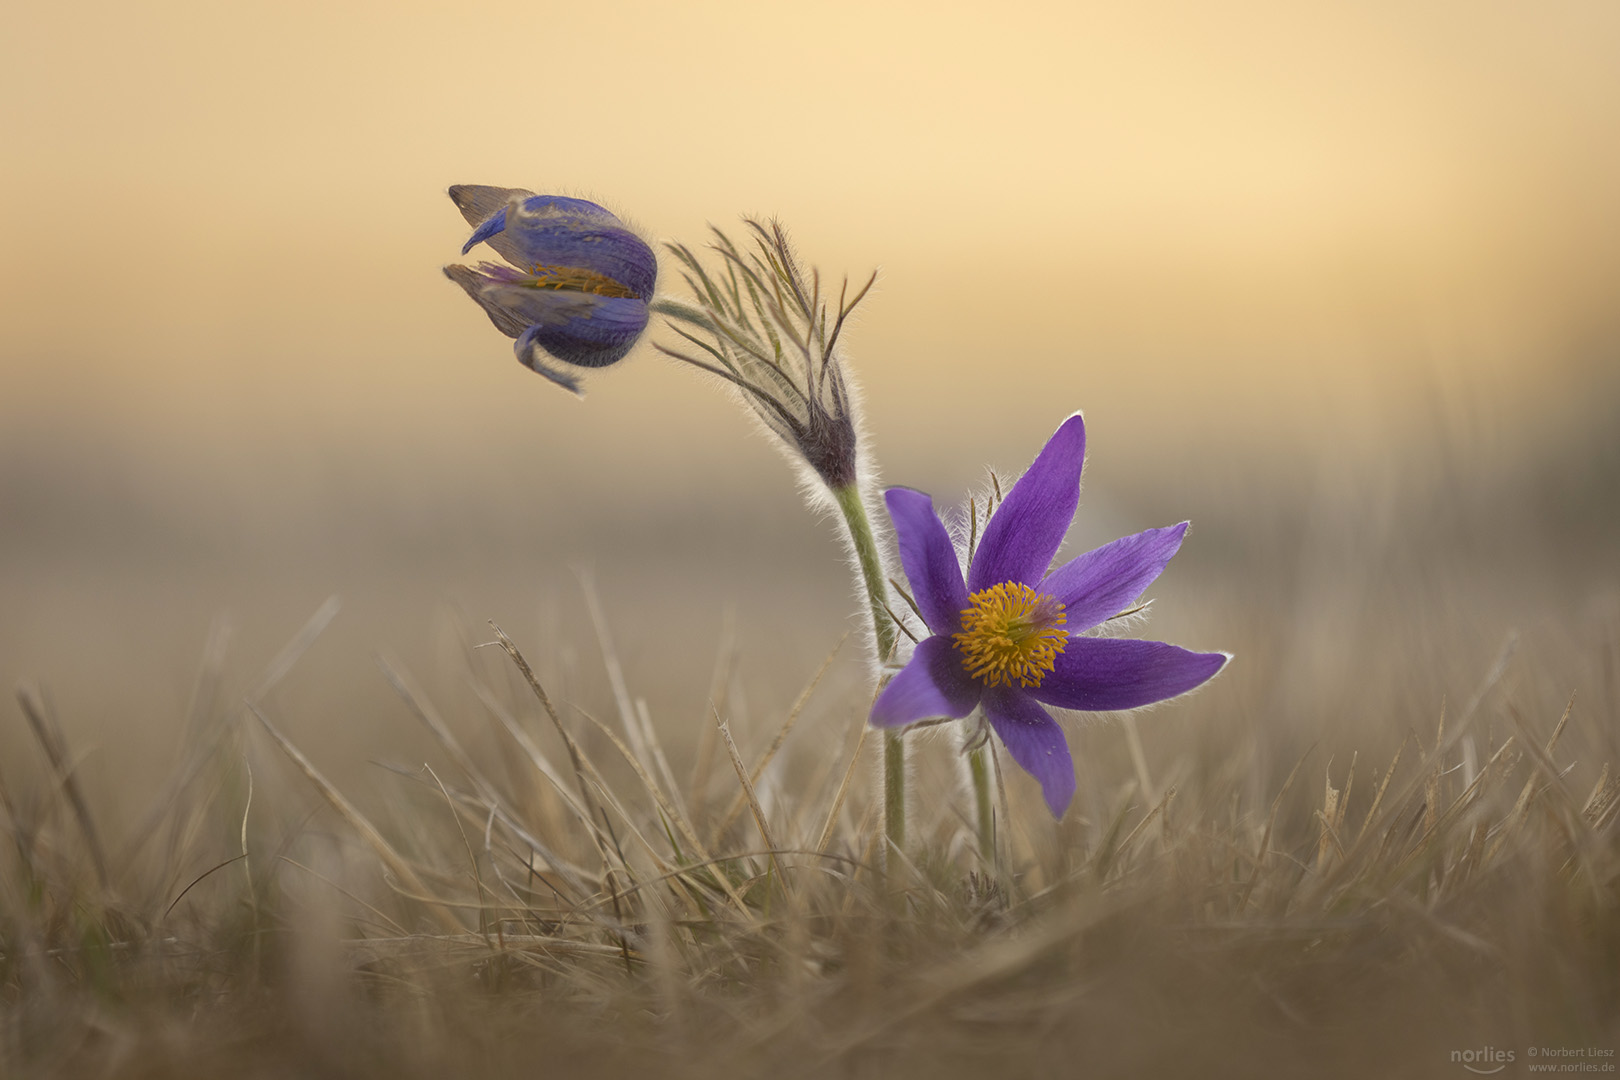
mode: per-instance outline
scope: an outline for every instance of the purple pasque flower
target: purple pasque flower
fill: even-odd
[[[962,718],[979,705],[1014,760],[1038,781],[1053,815],[1061,818],[1075,791],[1074,765],[1063,733],[1045,706],[1087,711],[1131,709],[1171,698],[1197,687],[1219,672],[1230,657],[1224,653],[1196,653],[1159,642],[1080,635],[1122,611],[1154,581],[1179,548],[1189,523],[1129,535],[1048,570],[1076,511],[1085,445],[1084,421],[1078,412],[1060,426],[986,523],[964,580],[956,549],[926,493],[892,487],[884,495],[896,531],[903,567],[930,635],[918,644],[911,659],[876,698],[870,717],[874,726],[893,727],[937,717]]]
[[[568,368],[601,368],[615,363],[629,352],[647,326],[657,274],[657,260],[651,248],[607,209],[585,200],[479,185],[456,185],[448,193],[475,231],[462,250],[463,255],[484,241],[512,265],[484,262],[477,266],[449,265],[443,271],[483,308],[497,328],[515,340],[514,351],[525,366],[577,394],[580,380]]]

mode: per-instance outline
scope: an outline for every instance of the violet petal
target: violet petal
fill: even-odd
[[[633,296],[644,300],[652,298],[657,276],[656,256],[647,244],[606,209],[588,201],[554,196],[535,196],[523,201],[516,216],[508,209],[503,245],[491,244],[510,261],[526,270],[539,266],[577,268],[597,273],[625,287]]]
[[[884,498],[895,529],[903,567],[918,607],[930,631],[935,634],[948,635],[960,630],[961,612],[968,607],[968,598],[955,548],[928,495],[911,489],[896,487],[886,490]]]
[[[933,636],[923,640],[917,647],[911,659],[877,696],[869,719],[874,726],[896,727],[922,720],[942,717],[959,718],[967,715],[979,701],[982,686],[966,674],[950,637]]]
[[[1220,671],[1230,657],[1223,653],[1196,653],[1165,643],[1131,639],[1072,637],[1039,687],[1030,688],[1025,692],[1043,703],[1063,708],[1094,711],[1131,709],[1175,697],[1204,683]]]
[[[1040,585],[1038,591],[1053,597],[1065,605],[1068,630],[1076,632],[1094,627],[1120,612],[1147,589],[1177,552],[1188,527],[1188,522],[1176,526],[1148,530],[1116,540],[1079,556],[1052,572]]]
[[[1017,582],[1033,586],[1044,576],[1071,523],[1078,502],[1079,482],[1085,447],[1085,432],[1082,417],[1077,412],[1062,424],[995,511],[980,540],[968,575],[967,588],[973,593],[1003,582]]]
[[[470,220],[473,206],[481,209],[490,205],[499,193],[506,193],[509,199],[480,220],[462,250],[464,255],[479,243],[486,242],[512,264],[530,273],[540,267],[585,270],[623,287],[633,298],[650,299],[656,285],[657,259],[649,246],[608,210],[590,201],[559,196],[525,194],[521,189],[504,189],[467,185],[452,189],[452,197]]]
[[[985,691],[983,702],[986,716],[1015,762],[1037,780],[1054,817],[1061,818],[1071,801],[1076,787],[1072,758],[1064,734],[1055,720],[1025,691],[1015,688],[999,687]]]
[[[607,367],[626,356],[648,323],[648,308],[644,301],[512,286],[485,289],[485,298],[529,324],[516,345],[519,359],[532,368],[526,346],[537,345],[556,359],[587,368]]]
[[[507,209],[503,207],[477,225],[470,238],[465,242],[461,254],[466,255],[479,243],[493,240],[499,234],[506,230]],[[508,257],[505,251],[501,251],[502,257]]]

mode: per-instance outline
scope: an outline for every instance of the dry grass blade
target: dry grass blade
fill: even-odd
[[[723,712],[729,711],[729,689],[740,659],[736,640],[735,611],[729,607],[722,614],[721,633],[707,699],[714,707]],[[710,776],[713,766],[718,737],[716,728],[703,717],[699,724],[699,741],[690,779],[689,792],[694,814],[701,816],[707,803]]]
[[[881,1010],[878,1018],[842,1038],[836,1045],[798,1075],[821,1075],[832,1063],[881,1037],[884,1033],[976,987],[1012,977],[1045,959],[1064,943],[1096,926],[1117,909],[1118,900],[1090,900],[1047,918],[1029,932],[1011,940],[995,940],[918,976],[907,992],[893,994],[890,1005]]]
[[[1099,880],[1106,880],[1114,865],[1114,861],[1118,853],[1125,822],[1136,805],[1132,798],[1138,791],[1134,782],[1127,782],[1120,798],[1118,808],[1111,816],[1092,860],[1095,872]],[[1044,891],[1034,896],[1043,895]]]
[[[594,891],[584,883],[583,872],[558,855],[553,849],[524,828],[504,806],[493,784],[484,776],[429,703],[386,658],[379,657],[378,662],[387,680],[421,722],[433,733],[458,769],[471,780],[478,792],[498,819],[527,843],[564,879],[579,899],[589,895]]]
[[[628,764],[665,819],[696,849],[700,846],[689,824],[668,799],[648,770],[645,764],[637,759],[632,748],[626,745],[611,728],[589,712],[576,706],[576,711],[601,733]],[[670,854],[678,856],[679,852],[675,850]],[[593,768],[593,776],[600,776]]]
[[[1544,748],[1531,736],[1523,719],[1514,709],[1513,717],[1523,736],[1526,755],[1534,765],[1511,811],[1498,829],[1483,860],[1487,864],[1493,863],[1523,828],[1537,796],[1556,787],[1562,797],[1564,807],[1553,811],[1554,816],[1574,812],[1574,800],[1562,786],[1556,765],[1552,761],[1551,756],[1573,710],[1574,697],[1573,693]],[[1566,833],[1572,830],[1572,837],[1581,831],[1570,822],[1566,826]],[[1593,819],[1583,814],[1574,814],[1588,824],[1595,825]]]
[[[1119,720],[1137,777],[1140,789],[1145,800],[1151,803],[1156,801],[1156,788],[1150,777],[1144,750],[1134,717],[1130,712],[1119,714]]]
[[[1343,805],[1348,793],[1348,781],[1346,791],[1342,792],[1334,787],[1331,780],[1331,758],[1325,770],[1325,787],[1322,808],[1314,813],[1321,826],[1316,863],[1319,870],[1327,865],[1329,851],[1336,851],[1340,858],[1344,858],[1345,850],[1338,836],[1338,828],[1342,821]],[[1353,763],[1349,777],[1353,781],[1354,769]]]
[[[1554,751],[1572,713],[1574,698],[1572,693],[1562,714],[1546,744],[1544,756],[1550,761],[1550,756]],[[1523,788],[1515,805],[1515,816],[1521,816],[1526,811],[1536,789],[1537,779],[1534,771]],[[1515,716],[1522,728],[1522,720]]]
[[[1289,774],[1273,802],[1254,862],[1254,869],[1240,896],[1235,914],[1241,914],[1251,898],[1257,884],[1270,847],[1270,843],[1283,799],[1292,786],[1306,760],[1315,749],[1314,744],[1299,760]]]
[[[1612,778],[1610,765],[1606,763],[1599,778],[1582,812],[1595,834],[1602,830],[1615,818],[1616,810],[1620,808],[1620,778]]]
[[[1443,704],[1438,723],[1434,750],[1429,759],[1431,764],[1425,779],[1423,813],[1423,837],[1432,836],[1438,823],[1440,813],[1439,804],[1441,800],[1440,787],[1444,772],[1443,768],[1445,745],[1445,710]]]
[[[1366,814],[1361,828],[1357,835],[1356,844],[1360,844],[1368,834],[1368,830],[1375,820],[1384,799],[1386,792],[1404,754],[1406,747],[1411,740],[1410,734],[1403,738]]]
[[[232,857],[216,864],[196,877],[179,892],[162,914],[165,919],[193,888],[216,872],[248,857],[248,853],[243,853]]]
[[[520,650],[496,623],[489,621],[498,641],[517,667],[559,734],[569,754],[582,800],[592,814],[600,819],[603,828],[608,834],[605,840],[599,831],[592,829],[592,838],[598,849],[605,871],[611,872],[613,868],[608,853],[608,842],[613,840],[609,821],[601,806],[592,795],[585,776],[585,762],[577,743],[564,724],[545,690]]]
[[[1509,630],[1490,668],[1458,718],[1453,736],[1453,742],[1463,734],[1487,696],[1501,679],[1517,649],[1519,637],[1517,631]]]
[[[919,639],[916,635],[886,601],[882,601],[881,605],[884,611],[899,630],[914,644],[918,643]]]
[[[549,697],[522,653],[498,625],[491,621],[490,625],[496,634],[499,643],[516,665],[555,727],[569,752],[581,790],[587,798],[579,748],[571,734],[563,724],[559,715]]]
[[[834,797],[830,805],[815,848],[818,854],[826,852],[840,815],[857,765],[871,726],[862,722],[859,726],[859,733],[847,767]]]
[[[450,792],[430,766],[423,765],[424,769],[433,779],[450,810],[468,860],[471,877],[474,883],[479,905],[479,930],[486,946],[494,947],[488,938],[487,904],[493,895],[485,888],[479,868],[477,856],[467,835],[457,805]]]
[[[1392,904],[1401,910],[1416,916],[1432,928],[1448,938],[1483,956],[1499,957],[1502,951],[1490,942],[1441,919],[1430,908],[1398,893],[1392,895]]]
[[[664,785],[666,797],[684,819],[690,822],[691,816],[657,733],[646,700],[638,697],[635,701],[636,712],[641,724],[647,744]]]
[[[631,697],[592,575],[582,568],[576,572],[589,615],[602,653],[603,663],[626,736],[637,760],[645,771],[652,767],[647,739]]]
[[[668,820],[673,822],[691,848],[690,859],[702,865],[711,861],[704,848],[683,816],[663,798],[657,786],[641,764],[636,761],[630,749],[606,725],[584,710],[579,710],[586,719],[598,728],[625,759]],[[741,913],[750,914],[747,905],[730,880],[723,873],[713,876]],[[683,868],[676,867],[665,875],[678,878],[683,874]],[[677,851],[674,856],[679,859],[680,855]]]
[[[1464,734],[1479,706],[1504,673],[1517,645],[1517,635],[1510,632],[1491,667],[1472,696],[1462,715],[1447,737],[1443,705],[1433,752],[1425,755],[1419,763],[1414,778],[1407,783],[1389,816],[1398,820],[1384,832],[1376,858],[1380,859],[1395,841],[1398,825],[1420,793],[1425,801],[1418,814],[1425,836],[1439,820],[1439,776],[1446,753]],[[1401,756],[1398,752],[1357,839],[1358,848],[1373,821],[1373,813],[1384,800],[1385,790]],[[1410,734],[1400,747],[1403,752],[1407,741],[1413,741]]]
[[[600,831],[600,826],[587,808],[583,806],[557,769],[530,735],[484,685],[475,682],[473,686],[475,695],[524,753],[534,767],[548,782],[571,814],[590,831]]]
[[[277,655],[267,668],[261,680],[245,697],[250,704],[258,704],[287,675],[325,630],[341,609],[341,599],[335,595],[330,597],[321,605],[289,643]]]
[[[381,923],[391,928],[400,935],[408,935],[409,931],[390,916],[332,879],[316,870],[285,855],[280,855],[278,860],[297,869],[320,881],[358,906],[365,909]]]
[[[1131,849],[1134,843],[1154,821],[1158,820],[1167,813],[1170,803],[1175,799],[1176,789],[1172,787],[1167,789],[1164,795],[1122,841],[1118,845],[1113,859],[1114,865],[1119,865]]]
[[[712,716],[718,728],[722,742],[729,754],[766,848],[771,854],[770,858],[783,888],[787,890],[787,883],[776,854],[778,847],[772,835],[765,815],[728,727],[716,711]]]
[[[1601,810],[1601,801],[1609,787],[1610,773],[1610,765],[1605,763],[1599,776],[1585,803],[1582,808],[1582,814],[1590,820]]]
[[[1427,841],[1432,837],[1450,826],[1483,788],[1487,777],[1495,775],[1496,768],[1505,756],[1515,746],[1515,738],[1509,737],[1496,751],[1465,789],[1442,813],[1433,828],[1423,839]]]
[[[617,857],[617,865],[609,864],[608,871],[620,873],[633,882],[630,864],[623,851],[619,849],[616,833],[612,829],[608,809],[629,829],[629,835],[658,867],[663,868],[669,865],[668,856],[649,840],[633,815],[619,801],[613,789],[601,775],[589,757],[582,755],[580,760],[584,776],[598,798],[597,804],[602,813],[603,830]],[[594,723],[601,723],[587,715],[587,719]]]
[[[426,900],[429,913],[446,929],[453,933],[464,933],[465,927],[443,903],[428,898],[427,890],[413,867],[348,799],[335,788],[290,740],[286,738],[255,703],[249,702],[248,708],[283,752],[315,786],[328,803],[373,850],[406,891]]]
[[[25,832],[25,824],[21,818],[15,800],[5,779],[4,772],[0,770],[0,810],[5,814],[4,831],[13,835],[13,838]]]
[[[1516,709],[1511,709],[1513,718],[1525,737],[1523,741],[1529,758],[1542,775],[1544,781],[1543,792],[1550,792],[1554,797],[1552,805],[1547,807],[1551,819],[1557,823],[1571,851],[1572,857],[1589,872],[1596,863],[1592,832],[1588,820],[1581,814],[1579,805],[1564,783],[1564,774],[1553,761],[1549,752],[1530,737],[1527,722]],[[1565,714],[1547,745],[1554,745],[1567,719],[1569,708],[1566,708]],[[1598,887],[1598,875],[1593,875],[1593,886]]]
[[[802,690],[790,708],[788,716],[771,743],[750,774],[751,787],[757,786],[768,767],[785,742],[810,698],[833,662],[838,652],[849,636],[846,632],[825,657],[807,685]],[[716,840],[725,833],[743,809],[746,793],[740,791],[714,831]]]
[[[1363,870],[1376,874],[1387,882],[1398,881],[1411,871],[1425,856],[1435,853],[1448,837],[1452,828],[1467,810],[1477,802],[1489,779],[1501,775],[1505,770],[1500,767],[1514,748],[1515,740],[1509,737],[1495,752],[1464,790],[1442,811],[1435,812],[1426,804],[1423,811],[1424,829],[1417,842],[1391,867],[1379,861]],[[1394,829],[1386,832],[1378,853],[1380,858],[1391,850]],[[1359,837],[1341,866],[1362,850],[1362,841]],[[1323,893],[1329,892],[1338,882],[1331,876],[1323,885]],[[1477,867],[1480,858],[1476,855],[1469,862]],[[1425,785],[1426,792],[1432,788],[1432,780]],[[1395,771],[1393,762],[1390,771]]]
[[[373,937],[353,938],[340,943],[352,949],[380,950],[387,946],[395,946],[401,952],[428,947],[448,945],[463,945],[471,949],[481,950],[489,944],[482,935],[465,933],[440,935],[418,934],[387,938]],[[619,947],[546,935],[522,934],[507,934],[502,936],[502,944],[507,951],[538,950],[547,953],[571,954],[616,957],[622,955]]]
[[[35,687],[18,687],[17,696],[22,711],[44,752],[73,812],[89,851],[98,881],[105,891],[110,885],[110,877],[106,856],[75,769],[71,763],[65,737],[43,697]]]
[[[152,799],[144,816],[130,833],[136,840],[121,854],[126,863],[134,861],[147,844],[165,832],[159,827],[169,818],[163,864],[172,865],[177,861],[181,837],[189,823],[180,811],[183,791],[199,777],[215,759],[221,745],[239,730],[234,723],[210,724],[215,714],[223,715],[223,667],[230,635],[227,624],[217,619],[211,627],[188,706],[183,745],[186,758],[184,766],[172,773],[162,791]]]
[[[1345,849],[1332,822],[1332,806],[1312,811],[1321,828],[1321,835],[1318,848],[1317,865],[1319,869],[1326,865],[1329,850],[1335,853],[1342,860],[1345,856]]]
[[[1545,747],[1532,737],[1526,720],[1516,708],[1509,711],[1524,737],[1524,743],[1528,758],[1532,761],[1542,776],[1543,783],[1542,792],[1550,792],[1556,797],[1558,810],[1562,813],[1579,815],[1575,799],[1564,784],[1561,771],[1551,757],[1552,750],[1567,721],[1570,708],[1566,708],[1564,716],[1555,728],[1553,735],[1548,739]]]
[[[1345,786],[1340,795],[1336,814],[1333,822],[1335,830],[1342,830],[1354,784],[1359,757],[1359,752],[1352,752],[1352,759],[1347,775]]]
[[[1424,797],[1423,822],[1426,833],[1438,818],[1439,783],[1441,767],[1447,753],[1466,733],[1481,704],[1500,680],[1517,648],[1518,634],[1510,631],[1486,675],[1482,679],[1458,719],[1447,734],[1444,704],[1439,719],[1434,749],[1424,756],[1415,775],[1396,804],[1395,817],[1401,817],[1421,790]]]

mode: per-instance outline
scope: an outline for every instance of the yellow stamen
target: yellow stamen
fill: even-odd
[[[521,283],[533,288],[548,288],[564,291],[575,291],[610,297],[632,298],[634,294],[623,284],[605,275],[582,268],[544,265],[536,265],[533,269],[534,279]]]
[[[1063,652],[1068,640],[1063,604],[1021,583],[1005,582],[974,593],[969,598],[970,606],[962,611],[962,631],[952,636],[957,650],[961,652],[967,672],[991,687],[1012,685],[1015,679],[1025,688],[1039,686],[1046,674],[1054,669],[1056,657]]]

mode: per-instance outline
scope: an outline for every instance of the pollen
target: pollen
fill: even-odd
[[[533,278],[522,283],[532,288],[579,292],[609,297],[626,298],[635,298],[635,294],[622,283],[601,273],[581,268],[539,264],[533,267]]]
[[[1024,688],[1038,687],[1068,643],[1063,604],[1022,583],[1004,582],[970,595],[968,608],[962,610],[962,631],[953,635],[955,647],[961,654],[967,672],[990,687],[1012,686],[1015,680]]]

